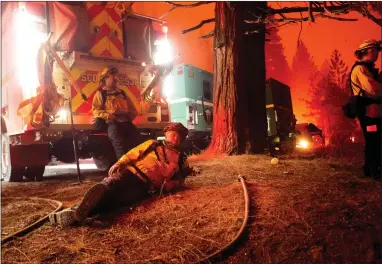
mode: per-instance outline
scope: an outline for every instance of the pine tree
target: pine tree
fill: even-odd
[[[284,54],[284,48],[281,43],[281,39],[278,33],[279,29],[274,27],[268,30],[269,32],[268,39],[270,40],[265,43],[265,54],[266,74],[266,78],[273,78],[278,80],[286,84],[290,84],[290,68]]]
[[[317,74],[317,68],[305,44],[301,41],[300,41],[293,59],[291,70],[291,82],[290,82],[292,98],[294,111],[297,119],[297,123],[303,123],[306,119],[307,110],[306,99],[309,95],[309,91],[313,80]]]
[[[338,50],[335,49],[332,53],[331,61],[330,65],[329,80],[332,83],[342,89],[346,89],[347,88],[348,76],[348,68],[345,64],[343,60],[341,59],[341,55]]]
[[[318,126],[322,128],[328,141],[328,143],[333,145],[340,144],[350,137],[352,133],[357,127],[356,122],[345,117],[343,114],[341,107],[346,101],[349,95],[348,88],[348,68],[343,61],[340,54],[337,50],[333,50],[329,66],[329,70],[319,75],[318,80],[311,90],[311,99],[307,102],[311,110],[310,114],[317,117]]]
[[[326,110],[321,108],[322,103],[323,105],[324,99],[328,96],[326,95],[327,89],[328,79],[327,77],[330,71],[330,65],[328,61],[329,60],[325,60],[323,64],[319,70],[313,78],[311,87],[309,93],[309,99],[306,100],[307,109],[309,109],[305,115],[307,117],[314,119],[319,128],[323,130],[324,134],[327,134],[327,122],[325,118],[327,116],[322,112]]]

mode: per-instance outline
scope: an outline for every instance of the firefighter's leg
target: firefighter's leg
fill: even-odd
[[[101,183],[96,184],[89,189],[86,193],[81,203],[76,210],[76,217],[77,221],[83,221],[88,217],[95,214],[103,213],[112,209],[118,206],[118,197],[123,193],[134,193],[134,185],[130,184],[129,178],[124,175],[119,176],[114,176],[105,178]],[[134,178],[136,178],[134,174]]]
[[[365,151],[364,156],[365,160],[364,167],[364,176],[369,177],[374,177],[378,175],[380,171],[381,147],[381,134],[380,119],[373,119],[368,117],[360,118],[360,123],[364,134],[365,142]]]
[[[144,198],[148,196],[148,189],[147,184],[140,179],[138,177],[131,173],[127,174],[129,175],[124,175],[125,180],[123,185],[119,186],[118,187],[115,193],[115,201],[117,206],[124,206],[131,205],[143,200]]]
[[[374,119],[375,123],[377,127],[377,131],[371,132],[369,132],[370,150],[370,176],[374,178],[379,178],[381,177],[380,173],[381,173],[381,133],[380,119]]]
[[[86,192],[82,201],[75,211],[75,217],[77,221],[81,222],[85,220],[86,218],[90,216],[90,212],[93,211],[105,196],[105,195],[108,191],[107,184],[106,185],[104,181],[102,182],[94,185]]]
[[[112,144],[118,160],[125,154],[126,154],[125,140],[126,136],[128,139],[128,136],[124,134],[123,130],[123,126],[121,123],[117,122],[111,122],[108,126],[108,135],[110,140]]]
[[[76,222],[81,222],[87,218],[92,210],[95,209],[107,192],[108,190],[108,185],[104,181],[94,185],[86,192],[82,201],[80,205],[75,207],[71,208],[55,213],[50,214],[49,217],[51,224],[57,224],[63,227],[70,225]]]
[[[52,225],[59,225],[63,227],[65,227],[73,224],[76,222],[75,215],[75,210],[71,208],[69,208],[58,212],[49,214],[49,220]]]
[[[371,176],[372,158],[373,151],[372,150],[373,148],[372,143],[373,145],[372,138],[369,133],[366,132],[365,138],[365,142],[364,159],[365,159],[364,164],[364,176],[369,177]]]
[[[127,152],[138,145],[142,143],[140,134],[137,128],[133,123],[129,122],[124,122],[122,126],[123,126],[123,131],[124,135],[129,135],[124,138],[124,143],[125,151]]]
[[[378,120],[378,126],[377,124],[378,129],[376,146],[376,154],[377,170],[377,174],[379,178],[382,178],[381,171],[382,153],[382,134],[381,119]]]
[[[365,144],[364,149],[364,163],[363,168],[365,178],[370,176],[370,164],[369,166],[370,160],[370,140],[369,135],[366,128],[367,126],[367,119],[364,117],[358,119],[363,132]]]
[[[128,171],[119,177],[118,176],[119,180],[113,180],[114,177],[109,177],[104,181],[109,181],[109,187],[111,191],[107,193],[102,201],[97,207],[98,211],[93,213],[105,212],[110,211],[119,207],[133,204],[140,201],[148,195],[148,189],[146,183],[145,183],[132,173]]]

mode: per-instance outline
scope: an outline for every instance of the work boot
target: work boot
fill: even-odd
[[[73,208],[63,209],[62,211],[49,214],[49,220],[52,225],[60,225],[61,227],[65,227],[71,225],[76,222],[75,214],[75,210],[71,209]]]
[[[107,188],[104,184],[100,183],[93,185],[86,193],[81,203],[75,211],[75,219],[80,222],[82,222],[88,217],[90,213],[99,203],[104,196],[107,190]]]

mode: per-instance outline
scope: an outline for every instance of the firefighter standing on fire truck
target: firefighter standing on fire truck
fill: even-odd
[[[66,226],[78,222],[82,222],[92,215],[117,206],[130,205],[139,201],[146,197],[151,193],[156,191],[170,192],[178,190],[183,186],[186,177],[194,172],[188,164],[186,155],[180,151],[181,144],[186,138],[188,131],[181,123],[173,123],[164,129],[166,139],[162,142],[153,140],[149,140],[134,148],[124,155],[109,171],[109,177],[105,178],[101,183],[96,184],[87,191],[80,205],[77,207],[67,209],[60,212],[50,214],[49,217],[51,224],[58,224],[62,226]]]
[[[132,122],[135,118],[137,114],[134,106],[123,90],[117,88],[117,78],[118,70],[113,67],[108,67],[103,70],[100,77],[100,86],[93,99],[92,109],[95,119],[96,130],[107,130],[109,138],[113,146],[117,159],[121,158],[128,151],[140,143],[140,135],[136,127]]]
[[[376,69],[374,63],[378,60],[378,55],[381,50],[381,41],[371,40],[365,40],[355,52],[356,57],[359,61],[354,64],[351,73],[351,86],[354,94],[369,98],[373,98],[376,102],[366,105],[366,113],[362,116],[357,116],[363,131],[365,140],[365,154],[364,172],[365,176],[376,178],[380,177],[381,169],[381,120],[380,97],[382,94],[382,86],[378,70]]]

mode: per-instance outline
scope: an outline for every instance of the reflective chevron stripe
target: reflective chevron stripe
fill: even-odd
[[[122,26],[121,15],[118,11],[112,8],[108,8],[102,5],[90,2],[87,3],[87,8],[89,20],[90,40],[90,53],[94,56],[98,56],[118,58],[124,58],[123,39],[123,35]],[[115,36],[114,31],[116,34]]]
[[[88,70],[76,69],[72,69],[71,73],[76,82],[77,85],[81,90],[88,98],[90,104],[86,103],[82,100],[81,95],[77,93],[73,87],[71,88],[72,100],[72,108],[73,112],[85,114],[91,114],[91,103],[96,92],[99,87],[99,83],[98,79],[100,75],[101,71]],[[118,87],[123,90],[133,103],[136,109],[140,109],[139,100],[140,95],[140,91],[138,87],[138,83],[136,83],[129,78],[128,75],[122,72],[118,74]]]

